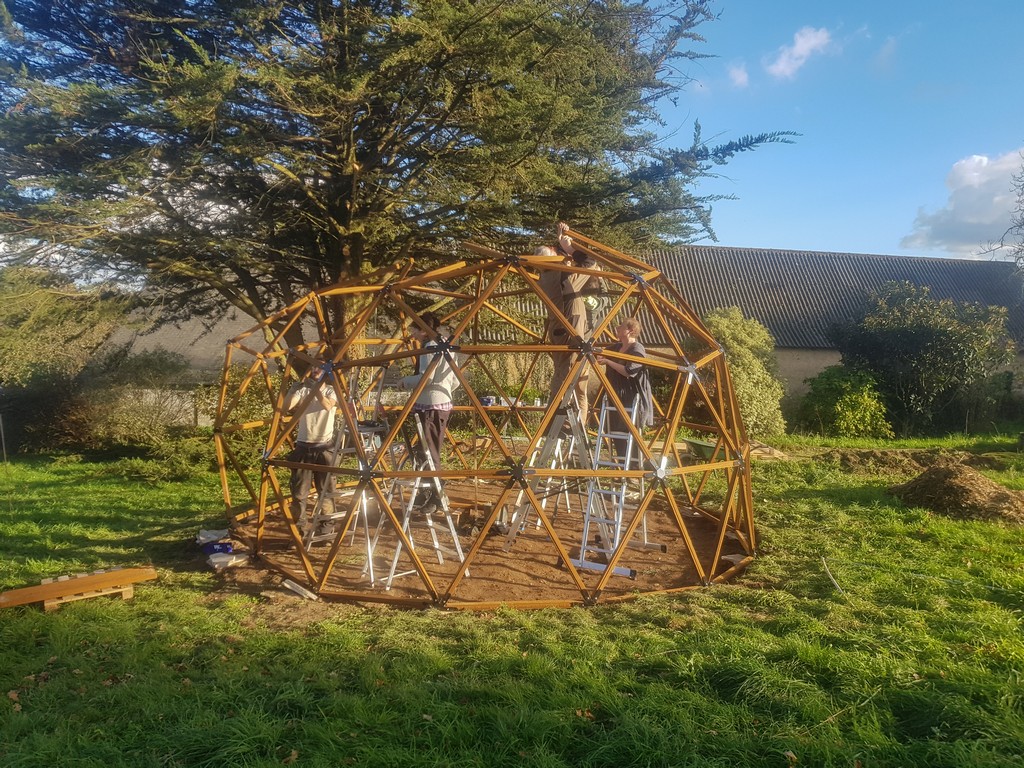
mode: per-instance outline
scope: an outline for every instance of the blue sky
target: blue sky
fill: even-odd
[[[1024,0],[981,0],[968,4],[921,0],[865,0],[839,3],[816,0],[721,0],[715,6],[721,18],[698,29],[707,40],[697,49],[715,57],[683,64],[692,81],[674,106],[663,107],[664,132],[675,145],[688,144],[695,119],[700,121],[705,141],[717,143],[764,131],[789,130],[803,134],[791,145],[770,145],[737,157],[720,169],[720,177],[700,183],[699,194],[731,194],[739,199],[714,203],[713,224],[720,244],[727,246],[992,259],[980,253],[987,242],[1000,239],[1008,225],[1015,200],[1011,177],[1024,165],[1024,104],[1019,81],[1024,74]]]

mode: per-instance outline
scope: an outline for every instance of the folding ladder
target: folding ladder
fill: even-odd
[[[588,482],[587,502],[584,511],[580,556],[572,561],[577,567],[595,570],[606,570],[606,564],[588,558],[593,555],[609,558],[618,548],[621,542],[625,509],[634,500],[630,491],[630,479],[625,477],[607,478],[592,476]],[[610,416],[615,407],[605,396],[600,407],[597,435],[590,465],[594,471],[613,469],[624,471],[641,469],[642,459],[631,431],[614,431],[610,423]],[[614,574],[635,578],[635,570],[617,565]],[[629,413],[630,421],[635,424],[639,406],[639,397],[635,397]],[[613,445],[616,441],[625,441],[624,454],[618,454]],[[638,483],[637,500],[642,494],[643,482]],[[590,542],[592,532],[595,540]]]
[[[574,466],[585,469],[590,463],[587,437],[580,415],[580,411],[573,386],[568,389],[562,405],[557,411],[542,442],[532,453],[527,463],[528,468],[543,467],[554,470]],[[571,509],[569,486],[564,478],[550,477],[542,478],[535,475],[528,482],[528,486],[533,495],[540,498],[541,508],[545,510],[548,498],[554,496],[556,514],[559,498],[563,499],[567,510]],[[518,493],[506,534],[505,551],[509,550],[513,545],[519,533],[525,530],[533,505],[525,490],[521,489]],[[539,514],[535,525],[540,526],[541,522]],[[543,492],[538,494],[543,483]]]
[[[411,546],[415,548],[413,529],[421,526],[428,531],[431,545],[440,564],[444,564],[444,554],[457,557],[460,562],[464,562],[465,558],[447,497],[443,491],[440,478],[434,477],[395,478],[386,496],[389,506],[396,511],[402,509],[401,526]],[[413,413],[401,427],[407,450],[406,458],[398,468],[401,471],[435,471],[433,460],[425,445],[422,426]],[[415,570],[397,571],[404,545],[396,532],[396,544],[384,589],[390,589],[394,579],[417,572]],[[439,508],[432,512],[418,508],[417,502],[429,497],[432,491],[439,501]],[[371,547],[371,553],[375,548],[388,518],[382,514]],[[442,545],[437,532],[446,530],[452,541],[451,549]],[[436,525],[434,517],[439,512],[444,525],[440,527]],[[415,429],[409,424],[414,421]]]

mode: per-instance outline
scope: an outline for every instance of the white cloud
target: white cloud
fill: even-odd
[[[1012,178],[1022,167],[1023,147],[993,158],[983,155],[973,155],[955,162],[946,179],[949,195],[946,205],[932,214],[920,208],[915,220],[913,231],[901,240],[901,246],[910,250],[945,251],[951,255],[964,258],[979,254],[987,245],[999,240],[1010,225],[1016,197],[1012,187]]]
[[[728,66],[728,75],[734,87],[741,88],[746,88],[749,84],[749,75],[745,64],[742,63]]]
[[[795,33],[792,46],[781,46],[775,60],[765,65],[766,70],[774,77],[782,79],[792,78],[806,63],[811,56],[826,50],[831,42],[831,35],[826,28],[815,29],[808,26],[802,28]]]

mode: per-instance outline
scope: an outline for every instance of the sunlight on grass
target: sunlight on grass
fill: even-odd
[[[345,606],[291,629],[276,628],[264,598],[228,591],[197,555],[193,537],[199,528],[223,525],[215,477],[179,483],[134,484],[113,478],[89,461],[58,462],[33,458],[10,464],[0,505],[0,589],[38,583],[40,578],[113,565],[155,564],[161,579],[138,585],[133,601],[102,598],[69,604],[50,614],[30,605],[0,612],[1,682],[7,694],[0,719],[0,764],[16,766],[90,765],[247,766],[271,765],[484,766],[701,766],[776,765],[851,766],[1016,766],[1024,759],[1024,559],[1021,529],[1008,524],[958,521],[903,506],[887,492],[892,479],[858,475],[813,458],[755,465],[755,507],[762,537],[760,557],[737,582],[679,596],[648,596],[629,603],[588,609],[452,613]],[[1011,486],[1022,483],[1022,465],[985,474]],[[987,452],[1001,437],[977,441]]]

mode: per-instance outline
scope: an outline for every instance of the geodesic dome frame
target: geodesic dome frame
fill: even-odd
[[[325,599],[485,609],[504,604],[528,607],[598,603],[646,593],[690,589],[727,579],[748,564],[756,552],[748,443],[723,351],[678,291],[657,268],[572,231],[575,244],[597,263],[587,270],[563,264],[560,258],[509,254],[467,242],[463,260],[418,274],[411,259],[382,272],[316,290],[228,342],[215,422],[215,437],[223,494],[234,534],[263,562]],[[328,469],[332,487],[310,501],[311,517],[299,520],[288,496],[287,473],[297,469],[324,469],[290,459],[300,413],[285,412],[285,393],[309,366],[319,366],[318,387],[332,387],[338,400],[336,446],[340,457]],[[425,380],[443,360],[460,382],[440,468],[423,464],[412,406],[424,384],[403,395],[388,386],[423,353],[409,333],[428,309],[443,317],[445,328],[429,352]],[[613,410],[629,413],[594,357],[635,359],[606,350],[623,318],[640,319],[647,353],[643,360],[655,381],[655,427],[626,426],[633,459],[614,467],[606,416]],[[607,309],[586,338],[570,337],[565,345],[552,344],[543,331],[548,316],[570,324],[537,282],[543,270],[577,271],[604,279]],[[570,375],[545,404],[537,397],[550,370],[551,353],[572,353]],[[573,428],[573,382],[589,369],[592,409],[586,429]],[[417,513],[416,493],[443,481],[447,505],[432,514]],[[301,326],[310,341],[290,346],[287,341]],[[329,523],[326,534],[311,535],[317,523]]]

